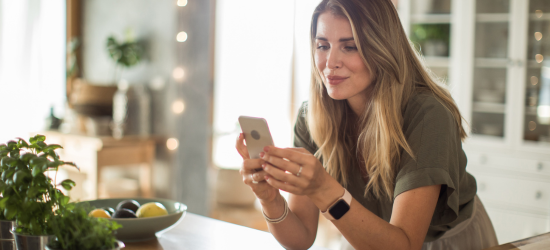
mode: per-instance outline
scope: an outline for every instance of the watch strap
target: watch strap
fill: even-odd
[[[342,197],[340,197],[330,205],[329,206],[327,210],[323,212],[322,210],[321,213],[325,218],[326,218],[329,220],[336,220],[329,212],[333,206],[341,200],[345,201],[348,205],[349,207],[350,205],[352,200],[352,196],[347,189],[344,188],[344,193]]]

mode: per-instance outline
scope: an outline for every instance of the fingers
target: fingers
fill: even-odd
[[[309,159],[308,155],[311,156],[311,154],[307,154],[303,153],[298,150],[295,150],[287,148],[279,148],[272,146],[268,146],[264,147],[264,152],[265,152],[278,157],[287,159],[300,165],[305,165],[311,163]]]
[[[268,153],[264,153],[261,159],[262,159],[279,168],[290,172],[291,173],[296,174],[299,170],[300,166],[293,162],[285,160],[276,156],[274,156]]]
[[[262,170],[261,164],[262,165],[264,161],[261,159],[247,159],[243,161],[242,168],[241,170],[245,172],[246,173],[252,172],[256,172],[258,170]]]
[[[261,165],[268,176],[278,180],[282,182],[284,182],[294,186],[303,186],[302,180],[297,177],[293,174],[286,173],[285,171],[273,166],[270,164]]]
[[[301,189],[298,188],[294,186],[283,182],[274,178],[267,176],[266,180],[267,184],[268,184],[275,188],[294,194],[301,195]]]
[[[252,174],[249,175],[251,175],[252,183],[257,182],[257,183],[261,182],[265,182],[266,181],[265,177],[269,174],[262,170],[262,171],[257,172]]]
[[[240,133],[236,141],[236,146],[235,146],[237,150],[243,159],[250,159],[247,147],[244,144],[244,137],[243,133]]]
[[[287,148],[287,149],[302,153],[306,154],[310,154],[312,153],[307,150],[308,149],[302,148]]]

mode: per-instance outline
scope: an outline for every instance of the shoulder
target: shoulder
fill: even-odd
[[[419,92],[421,93],[416,93],[412,96],[410,98],[407,104],[403,113],[403,123],[404,129],[408,125],[416,124],[421,123],[438,123],[436,124],[446,123],[450,125],[455,123],[455,119],[452,114],[448,107],[446,107],[440,99],[436,97],[433,93],[429,92]]]

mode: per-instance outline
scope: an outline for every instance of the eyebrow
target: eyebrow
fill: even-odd
[[[343,42],[352,41],[355,39],[353,37],[349,37],[347,38],[343,38],[339,39],[339,42]],[[315,39],[317,40],[328,41],[328,39],[324,37],[316,37]]]

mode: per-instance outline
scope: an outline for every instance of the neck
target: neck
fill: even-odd
[[[364,95],[357,95],[347,99],[348,104],[352,110],[357,116],[357,117],[361,117],[362,113],[364,112],[366,101]]]

